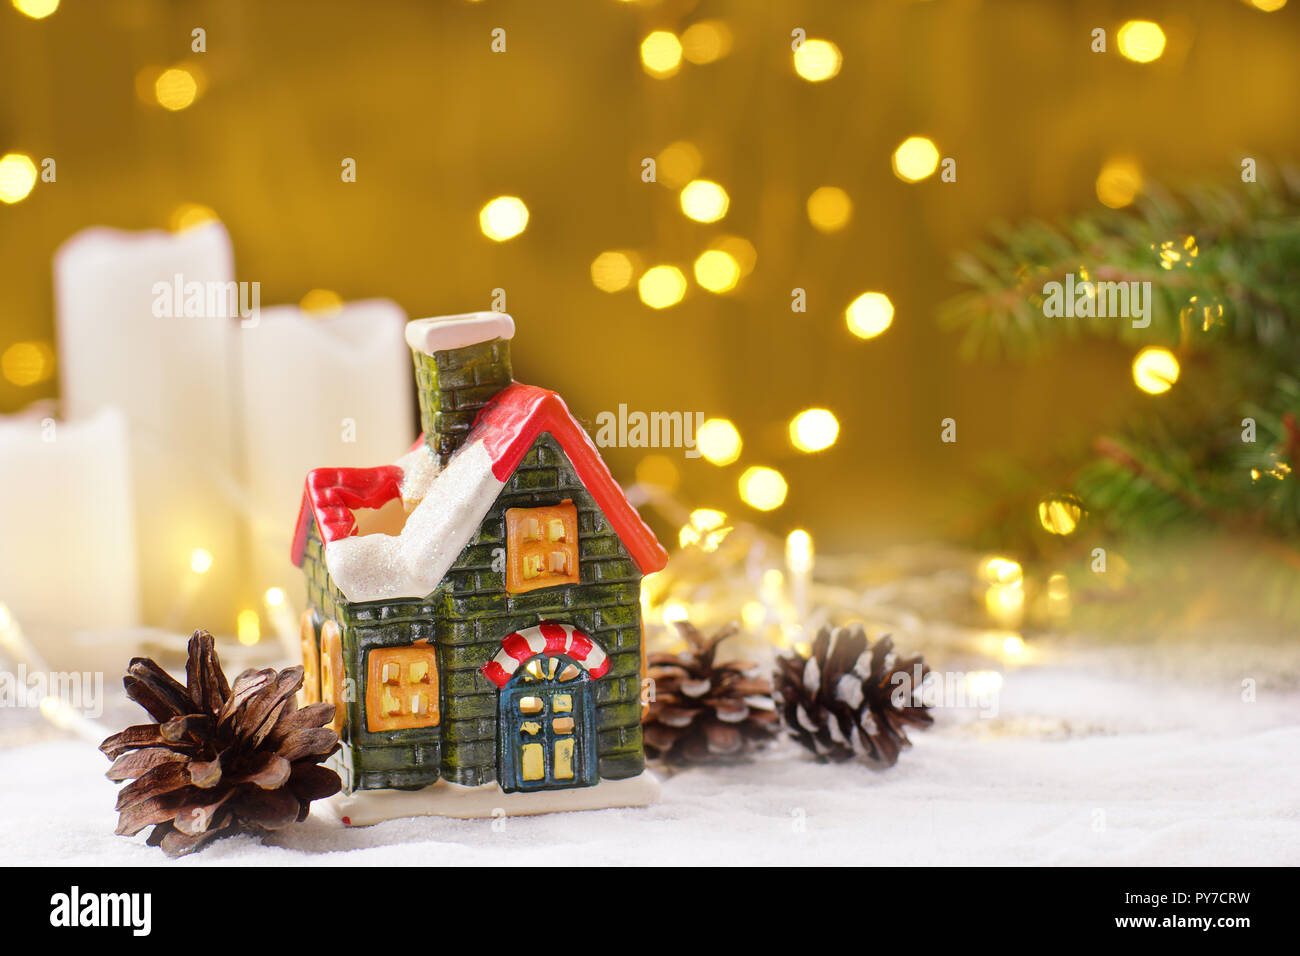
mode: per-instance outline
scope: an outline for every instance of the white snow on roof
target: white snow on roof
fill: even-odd
[[[482,519],[505,485],[492,472],[492,461],[481,439],[467,442],[441,471],[436,472],[414,510],[409,516],[400,535],[373,534],[340,538],[325,547],[325,563],[332,579],[349,602],[364,602],[397,598],[423,598],[432,593],[477,530]],[[409,498],[403,481],[403,498]],[[410,454],[397,462],[401,466]]]
[[[408,323],[405,330],[406,341],[413,350],[431,355],[436,352],[456,349],[496,339],[511,339],[516,331],[512,317],[508,313],[487,311],[417,319]]]

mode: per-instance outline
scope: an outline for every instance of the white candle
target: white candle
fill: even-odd
[[[304,593],[300,572],[291,565],[289,553],[307,471],[319,467],[364,467],[388,464],[406,452],[416,438],[412,361],[404,337],[406,315],[394,302],[375,300],[348,304],[332,315],[312,315],[292,306],[263,309],[258,324],[239,329],[242,363],[244,451],[252,516],[253,563],[258,595],[275,586],[285,590],[290,607],[302,608]],[[296,627],[289,628],[296,655]]]
[[[240,590],[246,590],[238,517],[239,481],[235,471],[234,360],[237,302],[230,239],[220,224],[212,223],[177,234],[160,232],[130,233],[96,227],[78,234],[62,246],[54,259],[63,409],[72,420],[114,405],[124,411],[130,442],[143,615],[146,623],[187,631],[198,626],[232,634]],[[193,549],[202,548],[212,555],[211,568],[197,580],[189,566]]]
[[[0,539],[0,600],[24,626],[26,634],[49,665],[60,671],[108,670],[111,674],[126,666],[134,640],[131,630],[139,625],[138,578],[126,422],[120,411],[107,409],[87,419],[67,423],[30,416],[0,418],[0,495],[6,503],[3,535]]]

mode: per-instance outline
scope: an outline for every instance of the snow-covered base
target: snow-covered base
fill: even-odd
[[[603,780],[594,786],[530,792],[504,793],[495,782],[472,788],[441,780],[423,789],[414,791],[388,790],[364,791],[349,795],[341,794],[313,805],[314,813],[347,826],[369,826],[389,820],[420,816],[438,816],[466,819],[524,816],[570,811],[649,806],[659,800],[660,783],[653,773],[647,771],[635,777],[619,780]]]
[[[783,742],[748,765],[693,768],[662,778],[662,797],[653,806],[517,816],[506,802],[520,795],[495,794],[507,818],[406,817],[366,827],[343,827],[316,814],[266,840],[247,835],[217,841],[202,852],[176,861],[145,845],[145,833],[130,839],[114,836],[116,786],[103,776],[109,764],[93,740],[19,733],[47,726],[35,710],[0,707],[0,864],[137,865],[182,867],[308,865],[447,867],[593,865],[941,865],[1300,865],[1296,796],[1300,783],[1300,646],[1292,638],[1267,647],[1215,636],[1202,647],[1167,642],[1129,648],[1111,645],[1067,653],[1007,671],[996,716],[944,709],[893,769],[880,773],[858,763],[816,765],[798,746]],[[103,734],[144,719],[134,704],[105,712]],[[1243,678],[1255,679],[1253,703],[1242,699]]]

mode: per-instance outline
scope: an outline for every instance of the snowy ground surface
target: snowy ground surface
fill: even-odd
[[[1007,673],[994,717],[947,709],[892,770],[878,774],[858,765],[819,766],[785,743],[745,767],[693,769],[664,779],[662,802],[648,809],[591,811],[493,822],[419,818],[345,830],[314,817],[268,846],[246,836],[227,840],[174,865],[281,864],[417,865],[576,864],[1088,864],[1300,864],[1300,692],[1295,672],[1265,649],[1255,661],[1238,646],[1225,666],[1185,667],[1182,650],[1163,655],[1146,649],[1071,654]],[[102,776],[107,762],[88,742],[48,735],[26,744],[11,730],[0,753],[0,864],[147,865],[166,862],[159,851],[114,835],[114,786]],[[1242,701],[1242,680],[1258,674],[1255,702]]]

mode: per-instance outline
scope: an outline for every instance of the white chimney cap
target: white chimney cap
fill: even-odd
[[[413,350],[431,355],[436,352],[452,350],[497,339],[509,340],[513,337],[515,329],[512,317],[504,312],[484,311],[463,314],[416,319],[407,324],[405,330],[406,341]]]

